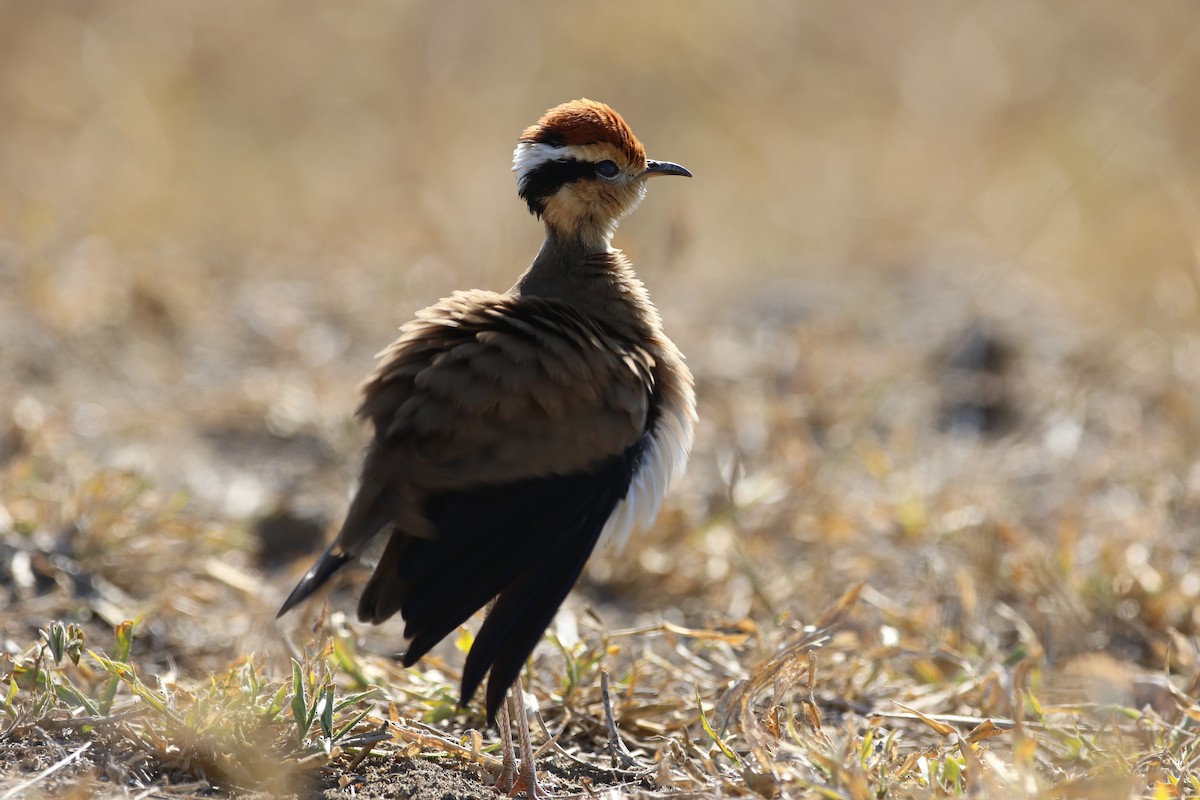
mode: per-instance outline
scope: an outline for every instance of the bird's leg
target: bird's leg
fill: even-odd
[[[537,781],[535,760],[530,733],[530,728],[521,679],[519,675],[508,694],[507,701],[516,707],[517,711],[513,714],[518,726],[518,736],[521,752],[521,761],[518,788],[523,787],[528,798],[543,798],[547,796],[542,790]]]
[[[507,793],[515,788],[517,776],[517,764],[514,754],[511,729],[511,716],[510,712],[511,698],[511,692],[498,710],[498,725],[503,755],[502,768],[496,783],[496,787],[499,791]]]

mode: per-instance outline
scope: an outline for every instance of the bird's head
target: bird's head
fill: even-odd
[[[618,113],[605,104],[581,98],[548,110],[539,121],[522,133],[513,159],[520,195],[527,203],[532,213],[541,218],[552,231],[587,242],[602,243],[606,248],[620,217],[632,210],[645,194],[646,179],[658,175],[692,175],[685,167],[669,162],[647,160],[644,148]]]

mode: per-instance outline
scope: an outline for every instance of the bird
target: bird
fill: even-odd
[[[501,783],[514,787],[509,718],[521,714],[522,779],[532,796],[538,791],[523,703],[513,701],[510,688],[520,695],[520,672],[600,540],[622,546],[634,528],[651,526],[669,487],[686,468],[697,418],[693,379],[680,351],[664,333],[662,319],[627,256],[611,245],[619,220],[641,202],[651,177],[692,175],[677,163],[652,160],[623,118],[608,105],[585,98],[554,106],[521,133],[512,159],[519,195],[546,234],[537,255],[508,291],[460,290],[415,314],[364,383],[358,415],[373,428],[358,484],[340,532],[282,605],[280,617],[312,594],[343,566],[383,548],[357,603],[359,620],[377,624],[400,612],[408,645],[402,663],[411,665],[485,606],[490,608],[464,660],[460,705],[470,701],[487,676],[485,702],[488,724],[500,717],[505,759]]]

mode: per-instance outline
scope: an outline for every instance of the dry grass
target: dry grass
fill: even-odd
[[[343,507],[363,435],[351,420],[355,384],[399,323],[452,287],[505,287],[537,247],[538,231],[516,201],[507,164],[515,134],[552,103],[586,94],[620,108],[655,156],[686,163],[697,179],[656,189],[620,232],[698,376],[702,424],[690,472],[657,525],[623,554],[600,552],[530,665],[548,783],[559,795],[702,797],[1188,797],[1198,795],[1200,523],[1200,286],[1195,11],[1190,3],[890,3],[495,5],[435,2],[353,7],[291,3],[0,5],[0,473],[0,796],[184,796],[250,794],[486,797],[495,744],[476,709],[456,712],[457,670],[469,631],[409,671],[392,660],[399,627],[366,628],[347,620],[355,575],[328,600],[276,626],[274,609]]]

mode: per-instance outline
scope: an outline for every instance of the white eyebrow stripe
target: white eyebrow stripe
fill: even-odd
[[[566,146],[554,146],[546,143],[528,142],[520,142],[513,153],[513,171],[517,174],[518,182],[521,182],[536,169],[549,162],[573,158],[575,154],[573,148]]]

